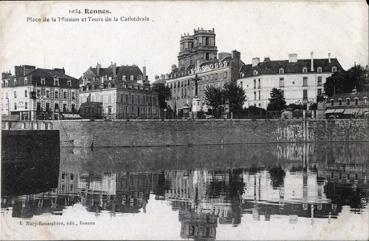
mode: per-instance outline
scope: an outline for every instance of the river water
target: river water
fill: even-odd
[[[3,192],[1,214],[3,225],[8,228],[1,237],[15,239],[107,239],[180,239],[213,240],[236,239],[305,239],[368,239],[369,161],[369,142],[336,143],[314,143],[259,145],[220,145],[134,148],[96,148],[92,149],[72,148],[61,148],[57,153],[27,164],[27,159],[11,166],[3,166],[12,176],[3,176],[2,185]]]

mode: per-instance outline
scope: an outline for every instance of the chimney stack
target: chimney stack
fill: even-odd
[[[147,80],[146,76],[147,78],[146,73],[146,66],[143,66],[143,72],[142,70],[143,74],[143,81],[146,81]]]
[[[98,62],[97,64],[96,67],[96,72],[99,77],[100,74],[100,70],[101,66]]]
[[[311,67],[310,71],[313,72],[314,70],[314,59],[313,54],[314,56],[313,50],[310,54],[311,58]]]
[[[329,51],[328,56],[328,62],[331,63],[331,53]]]
[[[296,63],[297,61],[297,54],[296,53],[292,53],[288,55],[289,61],[291,63]]]
[[[260,62],[260,58],[259,57],[256,57],[252,58],[252,67],[253,67],[257,66]]]

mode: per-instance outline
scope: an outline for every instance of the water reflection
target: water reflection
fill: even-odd
[[[297,224],[301,218],[309,218],[312,224],[318,219],[325,219],[330,222],[340,216],[344,207],[349,206],[352,215],[360,215],[368,202],[369,153],[368,143],[344,143],[308,144],[299,144],[207,146],[197,147],[96,149],[92,151],[88,149],[62,149],[58,178],[58,186],[47,191],[24,195],[10,195],[2,197],[2,208],[10,211],[13,217],[29,218],[45,214],[64,215],[67,207],[78,203],[84,207],[83,211],[98,216],[107,213],[112,217],[125,214],[145,213],[151,202],[160,205],[170,205],[172,212],[177,212],[180,225],[180,238],[203,239],[217,239],[217,231],[229,225],[236,230],[248,216],[254,221],[267,222],[280,222],[280,218],[287,220],[289,224]]]

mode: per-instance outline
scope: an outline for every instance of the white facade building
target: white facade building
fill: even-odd
[[[269,102],[270,93],[273,88],[281,89],[284,95],[287,105],[292,103],[296,104],[311,103],[316,102],[316,97],[324,93],[324,84],[329,76],[336,72],[343,70],[340,64],[336,58],[331,58],[329,54],[327,59],[314,59],[311,52],[311,59],[297,59],[297,54],[289,54],[289,60],[279,60],[273,61],[266,57],[262,63],[259,58],[252,58],[252,64],[242,66],[241,71],[241,77],[237,82],[245,91],[247,98],[244,107],[254,106],[266,109]]]

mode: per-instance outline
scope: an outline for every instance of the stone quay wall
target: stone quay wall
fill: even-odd
[[[237,120],[168,120],[164,121],[158,120],[139,120],[95,121],[79,120],[57,121],[22,122],[2,123],[3,129],[17,130],[22,129],[26,130],[34,128],[60,130],[60,146],[90,147],[129,147],[152,146],[166,146],[224,144],[259,143],[294,142],[344,141],[369,141],[369,121],[364,119],[307,120]]]

